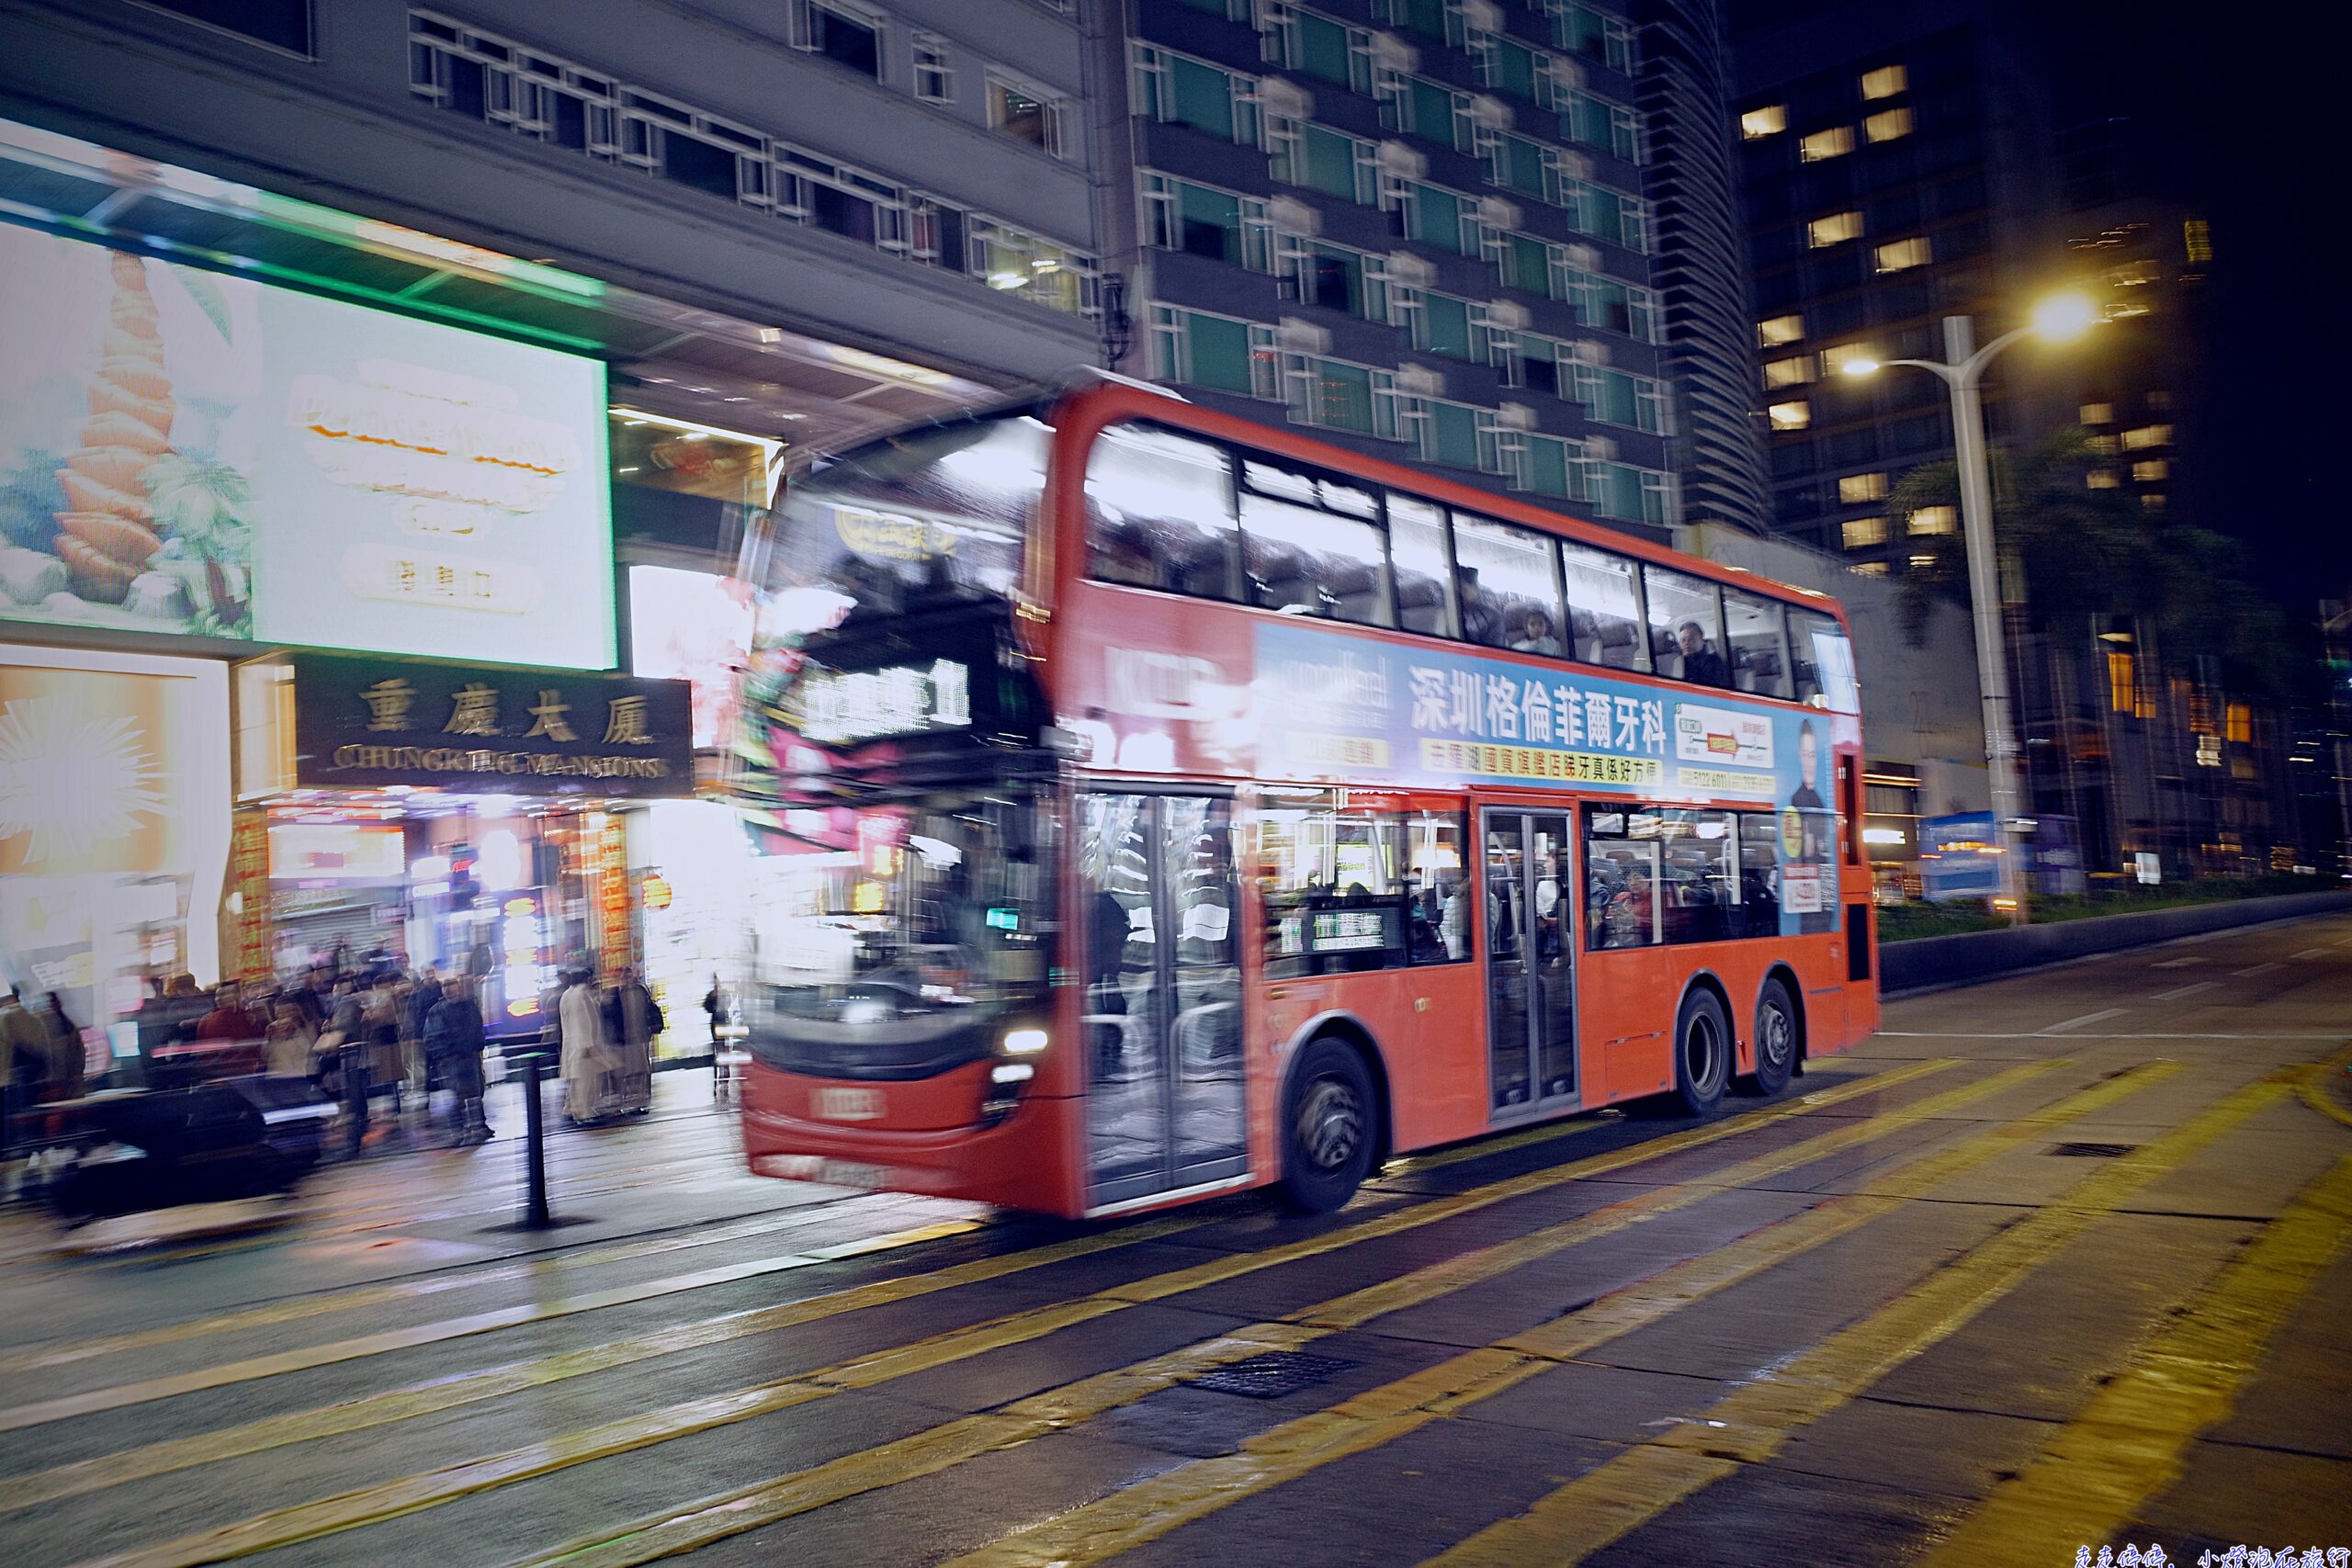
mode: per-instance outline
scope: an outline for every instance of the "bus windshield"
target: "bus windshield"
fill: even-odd
[[[783,596],[784,631],[805,633],[861,616],[895,615],[944,602],[1009,595],[1020,580],[1024,534],[1043,491],[1049,428],[1031,413],[1012,412],[924,427],[856,449],[788,487],[756,577],[772,596]]]
[[[789,1069],[842,1077],[916,1076],[943,1069],[989,1051],[1006,1019],[1033,1015],[1045,1002],[1052,887],[1049,859],[1038,841],[1040,820],[1024,791],[972,789],[933,793],[908,803],[789,812],[790,831],[762,861],[754,921],[757,984],[746,1000],[752,1048]]]

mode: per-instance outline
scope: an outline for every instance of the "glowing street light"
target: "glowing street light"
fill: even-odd
[[[2094,302],[2079,292],[2051,296],[2033,310],[2029,323],[1975,349],[1971,317],[1944,318],[1944,360],[1900,359],[1883,363],[1867,357],[1849,358],[1841,367],[1846,376],[1867,376],[1889,366],[1923,367],[1945,381],[1951,394],[1995,829],[1995,861],[2000,884],[1993,908],[2016,922],[2026,919],[2021,856],[2011,852],[2022,806],[2007,667],[1981,390],[1984,370],[1998,354],[2029,333],[2056,344],[2080,337],[2101,319]]]

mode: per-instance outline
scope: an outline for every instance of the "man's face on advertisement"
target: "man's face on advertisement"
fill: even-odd
[[[1813,732],[1802,732],[1799,738],[1800,783],[1809,786],[1816,780],[1819,760],[1819,749],[1817,738]]]

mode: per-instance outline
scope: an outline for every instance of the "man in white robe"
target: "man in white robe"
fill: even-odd
[[[586,1122],[601,1113],[605,1075],[612,1065],[604,1035],[602,998],[591,977],[580,976],[563,993],[560,1005],[561,1044],[560,1061],[568,1112],[573,1121]]]

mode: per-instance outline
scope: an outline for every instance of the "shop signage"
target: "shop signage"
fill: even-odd
[[[288,655],[294,683],[296,782],[305,787],[430,787],[468,794],[623,797],[688,796],[694,784],[690,699],[687,683],[575,671],[484,667],[304,652]]]
[[[923,664],[849,672],[812,670],[800,685],[801,732],[808,740],[840,746],[880,738],[915,735],[935,730],[968,728],[971,723],[969,671],[967,665],[942,657]]]
[[[615,662],[605,369],[598,361],[22,228],[0,226],[0,619],[603,669]]]
[[[232,820],[230,876],[232,908],[233,934],[231,951],[223,966],[224,973],[236,977],[256,978],[270,976],[276,967],[270,935],[273,919],[267,814],[259,809],[239,809]]]

